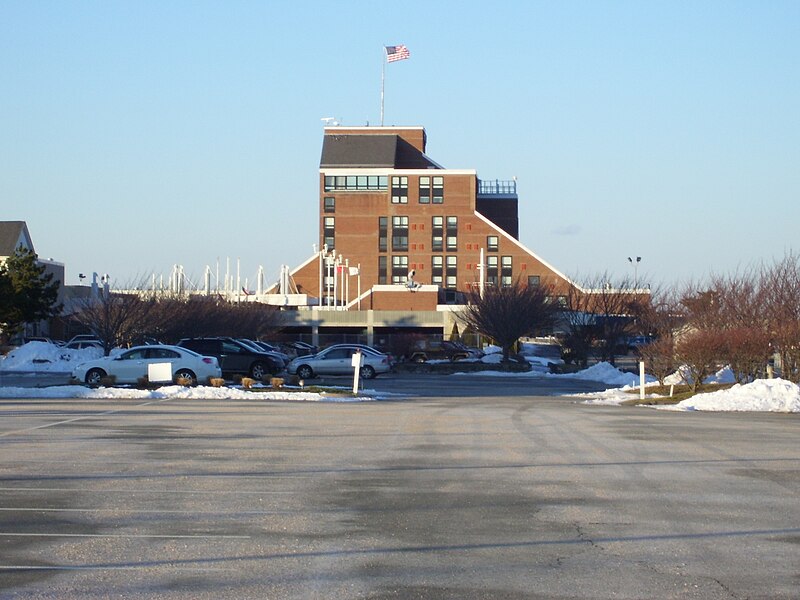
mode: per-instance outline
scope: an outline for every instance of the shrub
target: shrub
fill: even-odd
[[[648,371],[658,379],[660,385],[664,385],[666,377],[676,370],[675,349],[675,341],[672,335],[666,335],[648,344],[641,346],[638,350],[642,359],[646,364]]]
[[[760,328],[752,327],[740,327],[726,330],[722,333],[722,340],[724,344],[724,352],[723,357],[730,367],[737,383],[746,383],[764,375],[770,352],[770,341],[767,332]]]
[[[703,381],[717,370],[719,359],[725,352],[725,342],[724,333],[713,329],[701,329],[688,334],[681,338],[676,344],[676,359],[686,365],[686,370],[682,375],[685,382],[691,386],[693,394],[697,392],[702,386]]]

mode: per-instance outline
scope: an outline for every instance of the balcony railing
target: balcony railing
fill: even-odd
[[[516,180],[478,180],[478,193],[481,195],[517,195],[516,184]]]

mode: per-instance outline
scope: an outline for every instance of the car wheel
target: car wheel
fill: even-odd
[[[302,365],[297,368],[296,372],[297,376],[301,379],[311,379],[314,375],[313,371],[311,367],[307,365]]]
[[[373,379],[376,375],[375,369],[369,365],[363,365],[360,370],[360,376],[364,379]]]
[[[193,386],[197,383],[197,379],[195,373],[188,369],[181,369],[175,372],[175,379],[177,380],[181,379],[185,379],[189,380],[189,385]]]
[[[267,368],[265,364],[261,362],[256,362],[251,366],[250,373],[251,378],[261,381],[267,373]]]
[[[86,384],[95,386],[100,384],[102,378],[106,377],[106,372],[101,369],[97,368],[93,368],[88,371],[85,376],[85,382]]]

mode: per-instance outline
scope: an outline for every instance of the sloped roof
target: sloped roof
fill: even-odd
[[[397,135],[365,135],[336,134],[324,136],[320,168],[371,168],[422,169],[439,167],[420,151]]]
[[[25,222],[23,221],[0,221],[0,256],[12,256],[20,244],[34,252],[33,244]]]

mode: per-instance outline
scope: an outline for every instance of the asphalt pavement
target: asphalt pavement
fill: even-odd
[[[430,377],[379,378],[369,383],[404,388],[391,402],[335,403],[196,400],[0,400],[0,598],[459,598],[700,598],[707,599],[798,598],[800,577],[800,416],[781,414],[675,413],[643,408],[589,406],[556,394],[552,381]]]

